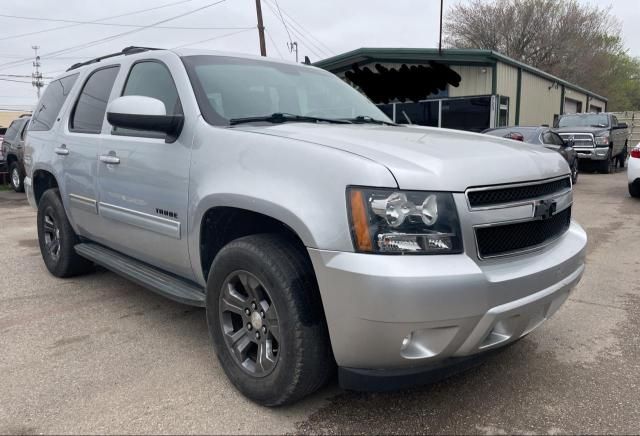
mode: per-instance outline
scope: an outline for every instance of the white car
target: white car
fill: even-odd
[[[640,198],[640,143],[631,150],[630,154],[630,158],[628,161],[628,186],[629,192],[632,197]]]

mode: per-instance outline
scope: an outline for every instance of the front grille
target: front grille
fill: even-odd
[[[476,239],[478,247],[478,251],[481,258],[493,257],[527,250],[542,245],[555,239],[567,231],[570,225],[571,213],[571,208],[568,208],[547,219],[488,227],[476,228]]]
[[[562,133],[560,135],[563,140],[567,141],[573,138],[575,147],[595,147],[594,139],[593,135],[589,134]]]
[[[506,203],[512,203],[520,201],[529,200],[549,195],[569,189],[571,185],[570,177],[556,180],[549,182],[529,185],[501,188],[474,191],[468,192],[468,200],[471,207],[481,207]]]

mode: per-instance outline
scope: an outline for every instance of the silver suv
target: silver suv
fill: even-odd
[[[38,209],[37,228],[44,264],[55,277],[67,277],[90,271],[96,263],[178,302],[206,308],[209,332],[221,365],[235,387],[254,401],[271,406],[293,402],[321,387],[337,369],[341,386],[351,389],[382,389],[423,382],[438,368],[466,364],[471,358],[515,341],[538,327],[560,307],[583,274],[587,238],[582,228],[571,219],[572,189],[569,166],[558,153],[483,135],[394,124],[360,93],[331,74],[313,67],[241,55],[200,51],[131,49],[75,66],[49,85],[34,113],[27,139],[25,185],[30,203]]]

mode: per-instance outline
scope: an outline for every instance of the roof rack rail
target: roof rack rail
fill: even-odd
[[[140,53],[147,51],[156,50],[163,50],[159,48],[144,47],[134,46],[129,46],[118,52],[106,55],[92,59],[87,61],[74,64],[65,71],[69,71],[88,65],[99,62],[105,59],[125,55],[123,56],[130,55]]]

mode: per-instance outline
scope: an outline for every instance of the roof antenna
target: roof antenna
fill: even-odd
[[[303,64],[304,63],[306,65],[311,65],[311,64],[310,60],[308,56],[305,56]]]

